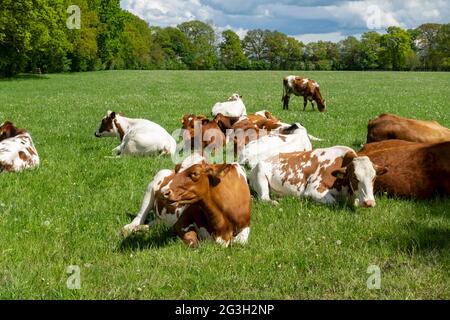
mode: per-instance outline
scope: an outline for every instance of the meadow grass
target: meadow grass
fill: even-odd
[[[0,298],[7,299],[336,299],[450,299],[450,200],[409,201],[378,196],[376,208],[354,210],[344,205],[330,207],[292,198],[281,199],[278,207],[253,200],[252,227],[249,244],[225,249],[206,241],[196,250],[189,249],[166,228],[160,225],[148,233],[123,240],[119,231],[137,212],[147,184],[160,169],[174,167],[169,157],[158,157],[110,159],[111,151],[119,143],[115,138],[96,139],[94,133],[107,109],[124,112],[127,116],[147,118],[161,124],[170,132],[180,127],[180,117],[186,113],[209,114],[213,104],[237,91],[242,94],[249,113],[266,108],[286,122],[300,122],[314,135],[325,140],[313,144],[317,147],[345,145],[358,149],[365,140],[368,120],[383,112],[392,112],[403,116],[436,120],[450,128],[450,73],[405,73],[299,72],[318,81],[328,105],[328,113],[302,112],[303,101],[297,98],[291,100],[290,111],[281,111],[282,76],[292,72],[220,72],[116,71],[27,77],[0,81],[0,122],[8,119],[30,131],[42,161],[40,169],[16,174],[1,174],[0,182]],[[78,265],[81,271],[81,290],[71,290],[66,287],[69,265]],[[381,290],[369,290],[366,284],[370,264],[381,268]]]

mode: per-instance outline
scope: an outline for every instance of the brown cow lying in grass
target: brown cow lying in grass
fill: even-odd
[[[446,195],[450,195],[450,141],[446,142],[431,144],[413,142],[409,142],[401,140],[388,140],[366,144],[358,154],[360,156],[368,156],[374,164],[388,168],[387,173],[379,177],[375,181],[375,191],[382,192],[386,192],[390,195],[402,197],[422,199],[429,198],[437,194]]]
[[[414,142],[431,143],[450,141],[450,129],[444,127],[435,121],[425,121],[400,117],[400,116],[388,113],[384,113],[369,121],[367,139],[367,143],[392,139],[396,139]]]
[[[149,212],[153,211],[157,220],[153,219],[150,225],[160,221],[172,228],[177,235],[190,247],[198,247],[198,240],[212,239],[217,243],[225,247],[237,243],[243,245],[247,243],[250,231],[251,197],[245,174],[239,164],[222,164],[216,165],[210,164],[201,156],[194,154],[183,161],[175,170],[161,170],[148,186],[139,212],[134,220],[123,228],[124,236],[141,229]]]

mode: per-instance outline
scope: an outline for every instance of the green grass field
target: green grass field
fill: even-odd
[[[291,72],[153,72],[119,71],[46,76],[41,78],[26,77],[0,81],[0,123],[8,118],[31,132],[42,161],[39,170],[0,175],[0,299],[336,299],[450,299],[450,200],[411,201],[377,197],[377,208],[352,210],[342,205],[328,208],[306,200],[282,198],[278,207],[253,201],[252,230],[248,246],[225,249],[206,241],[196,250],[189,249],[166,228],[160,225],[147,234],[122,241],[120,228],[129,222],[138,210],[147,184],[159,169],[174,167],[169,157],[107,159],[118,140],[110,138],[96,139],[94,133],[107,109],[125,112],[126,116],[147,118],[162,125],[170,132],[179,127],[181,116],[186,113],[209,113],[213,104],[236,91],[243,95],[248,111],[269,110],[286,122],[301,122],[310,133],[325,140],[314,146],[346,145],[357,149],[365,141],[367,121],[382,112],[393,112],[403,116],[436,120],[450,128],[450,73],[376,73],[302,72],[320,83],[328,108],[327,114],[301,111],[304,102],[297,98],[291,100],[290,111],[281,111],[282,77]],[[81,290],[71,290],[66,287],[69,265],[79,265],[81,273]],[[381,268],[381,290],[367,289],[368,268],[371,264]]]

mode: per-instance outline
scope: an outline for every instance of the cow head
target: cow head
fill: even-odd
[[[217,123],[220,129],[225,133],[227,129],[231,129],[235,123],[239,120],[239,117],[232,117],[224,116],[223,114],[219,113],[214,117],[213,121]]]
[[[279,131],[280,134],[287,135],[296,134],[302,132],[304,132],[306,129],[299,123],[295,123],[291,125],[291,126],[283,128]]]
[[[317,99],[316,101],[318,109],[321,112],[326,112],[326,101],[324,99],[320,98],[321,99]]]
[[[206,116],[202,115],[187,114],[183,116],[182,120],[181,118],[182,127],[183,129],[194,128],[194,122],[198,120],[200,121],[207,120]]]
[[[227,101],[237,101],[242,99],[242,96],[237,93],[235,93],[227,99],[229,100]]]
[[[15,127],[13,123],[9,121],[5,121],[0,127],[0,141],[13,137],[14,137],[25,132],[25,130]]]
[[[343,182],[343,185],[347,185],[350,189],[353,195],[354,199],[353,203],[355,207],[361,205],[364,207],[374,207],[376,204],[373,191],[373,187],[375,178],[387,172],[387,168],[374,165],[366,155],[361,157],[356,157],[345,167],[339,169],[332,172],[332,175]]]
[[[95,132],[95,136],[99,138],[102,137],[114,137],[118,135],[118,129],[116,125],[117,116],[116,112],[112,111],[108,111],[106,115],[102,120],[99,129]],[[119,115],[123,115],[121,112]]]
[[[202,162],[203,163],[195,164],[183,170],[181,166],[176,168],[176,173],[172,179],[161,191],[166,200],[173,205],[180,205],[193,204],[205,199],[209,194],[210,188],[216,186],[220,183],[223,176],[228,173],[232,165],[225,164],[219,165],[213,165]]]

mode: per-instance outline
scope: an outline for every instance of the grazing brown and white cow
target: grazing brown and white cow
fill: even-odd
[[[373,193],[373,184],[376,176],[384,173],[385,169],[372,164],[369,158],[365,156],[358,156],[351,148],[339,146],[302,152],[283,153],[261,162],[251,171],[250,184],[262,200],[271,201],[270,192],[283,196],[309,197],[320,203],[327,204],[335,203],[339,199],[350,199],[355,206],[375,207],[375,199]]]
[[[154,211],[157,219],[173,229],[180,238],[189,246],[196,247],[199,240],[212,239],[226,247],[234,243],[247,244],[250,228],[251,200],[244,170],[237,164],[228,164],[216,165],[208,164],[204,157],[194,154],[183,161],[175,170],[163,170],[158,173],[148,187],[139,213],[132,223],[124,227],[125,234],[138,230],[144,222],[149,211]]]
[[[450,141],[432,144],[405,141],[401,140],[387,140],[366,144],[357,154],[363,156],[368,156],[374,164],[388,168],[388,173],[380,177],[375,182],[375,192],[385,192],[393,196],[421,199],[429,198],[439,194],[448,196],[450,193]]]
[[[314,105],[313,101],[317,103],[318,109],[321,113],[326,111],[326,103],[322,96],[320,92],[320,88],[319,84],[315,81],[311,79],[291,75],[284,78],[283,81],[283,95],[282,99],[283,105],[283,109],[288,110],[289,106],[289,102],[291,94],[298,96],[303,96],[304,100],[304,110],[305,112],[308,100],[311,102],[313,108],[314,110]]]
[[[431,143],[450,141],[450,129],[444,127],[435,121],[425,121],[400,117],[400,116],[388,113],[384,113],[369,121],[367,139],[367,143],[392,139],[396,139],[414,142]]]
[[[30,135],[26,130],[15,127],[13,123],[9,121],[5,121],[0,127],[0,172],[4,171],[9,172],[19,172],[26,169],[31,169],[39,166],[40,160],[36,149]]]

